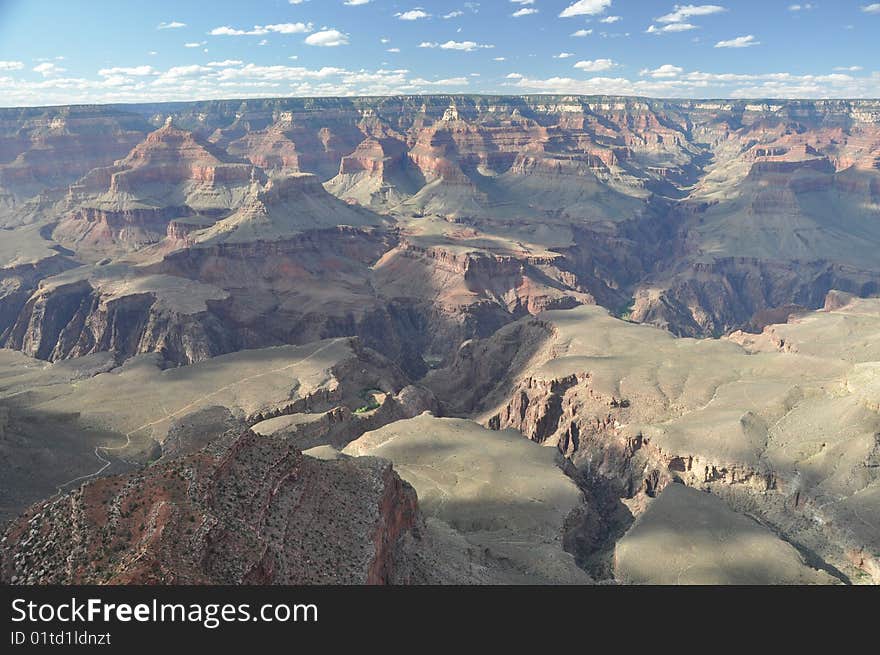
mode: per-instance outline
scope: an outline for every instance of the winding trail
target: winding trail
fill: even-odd
[[[95,456],[101,464],[100,468],[92,473],[77,477],[58,486],[57,494],[63,494],[66,487],[78,482],[98,477],[111,466],[113,462],[105,457],[110,451],[122,451],[130,447],[132,436],[144,430],[174,418],[195,408],[208,399],[231,389],[264,376],[280,373],[301,365],[315,357],[320,353],[337,344],[339,340],[333,340],[318,348],[308,355],[296,361],[279,368],[255,374],[225,385],[194,400],[159,419],[144,424],[132,430],[125,434],[125,443],[117,446],[96,446],[94,450]]]

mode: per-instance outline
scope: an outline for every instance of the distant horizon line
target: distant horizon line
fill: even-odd
[[[829,97],[817,98],[795,97],[790,98],[758,97],[754,98],[716,97],[689,98],[610,94],[531,93],[527,94],[467,93],[435,93],[429,94],[419,93],[411,94],[400,93],[381,95],[340,95],[292,96],[269,96],[206,98],[187,100],[180,100],[105,102],[96,103],[80,102],[26,105],[0,105],[0,111],[24,109],[49,109],[83,107],[134,107],[146,105],[184,105],[204,103],[243,102],[249,101],[365,100],[403,98],[567,98],[580,99],[584,98],[599,99],[599,98],[677,103],[719,102],[760,104],[775,103],[859,102],[880,102],[880,97]]]

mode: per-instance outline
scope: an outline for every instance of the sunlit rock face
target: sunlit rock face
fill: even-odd
[[[30,510],[34,524],[13,523],[3,559],[5,581],[129,581],[330,582],[333,566],[311,579],[295,566],[282,532],[318,548],[297,520],[313,521],[335,539],[323,505],[310,505],[298,516],[288,499],[317,492],[346,510],[341,531],[337,582],[670,582],[658,568],[633,565],[646,550],[709,549],[728,528],[769,555],[755,564],[768,578],[738,577],[744,561],[725,569],[705,558],[677,562],[683,581],[861,582],[878,580],[876,343],[880,283],[880,104],[876,101],[672,101],[602,96],[399,96],[380,98],[292,98],[114,106],[0,110],[0,502],[4,521],[57,490],[61,495]],[[58,543],[49,543],[63,515],[80,517],[64,544],[84,544],[76,566],[57,574]],[[162,476],[183,472],[205,484],[159,497]],[[251,485],[264,514],[228,490]],[[513,499],[499,498],[478,483],[482,471]],[[655,539],[655,525],[675,526],[682,540]],[[346,454],[389,457],[393,464],[349,462]],[[688,531],[688,516],[702,516],[707,530]],[[748,512],[777,537],[740,519]],[[499,512],[510,519],[510,530],[493,522]],[[285,490],[276,502],[266,483]]]

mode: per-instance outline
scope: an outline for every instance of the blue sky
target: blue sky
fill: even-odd
[[[397,93],[598,93],[674,97],[880,97],[880,3],[855,0],[784,1],[772,0],[719,0],[710,4],[678,4],[657,0],[483,0],[479,2],[370,0],[151,0],[0,0],[0,106],[107,102],[137,102],[218,98],[327,95],[381,95]]]

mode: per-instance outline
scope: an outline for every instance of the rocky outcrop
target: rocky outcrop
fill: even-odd
[[[391,582],[405,554],[404,541],[418,539],[421,523],[415,491],[398,477],[388,462],[372,459],[321,461],[306,457],[281,439],[247,433],[232,433],[197,453],[157,464],[138,473],[95,481],[70,494],[36,506],[9,527],[1,545],[0,578],[4,584],[382,584]]]
[[[753,328],[762,323],[761,316],[791,305],[813,309],[822,307],[828,292],[834,289],[846,291],[862,297],[876,295],[880,289],[880,272],[870,271],[823,262],[801,263],[796,269],[783,262],[764,261],[756,258],[722,258],[709,263],[696,263],[676,275],[659,288],[642,289],[636,292],[628,319],[663,327],[680,336],[718,336],[742,328]]]
[[[143,138],[150,128],[146,120],[137,114],[109,107],[79,106],[77,107],[10,109],[0,111],[0,197],[8,198],[0,214],[0,223],[6,224],[27,201],[50,189],[62,189],[95,168],[109,165],[123,156]]]
[[[234,350],[234,336],[208,311],[192,313],[176,311],[157,301],[156,294],[134,292],[123,296],[108,295],[97,289],[87,280],[80,280],[36,292],[20,311],[17,321],[3,334],[4,345],[40,359],[51,361],[74,358],[100,352],[111,352],[121,361],[138,354],[150,352],[161,352],[170,362],[189,364]]]

